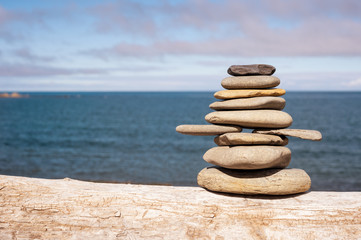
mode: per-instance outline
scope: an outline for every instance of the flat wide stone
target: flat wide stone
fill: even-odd
[[[202,136],[213,135],[217,135],[226,133],[237,132],[241,132],[242,128],[238,126],[234,126],[214,125],[180,125],[176,127],[176,131],[183,134],[190,135],[197,135]]]
[[[301,193],[309,190],[311,185],[311,179],[305,171],[301,169],[270,169],[246,171],[247,170],[234,170],[216,167],[209,167],[204,169],[198,174],[197,181],[199,185],[211,191],[229,193],[251,195],[261,194],[268,195],[285,195]]]
[[[256,75],[272,75],[276,70],[277,69],[273,66],[265,64],[254,64],[250,65],[233,65],[229,67],[227,71],[229,75],[237,76]]]
[[[263,134],[255,133],[225,133],[215,138],[214,141],[217,145],[222,146],[244,145],[273,145],[284,146],[288,144],[288,140],[287,137],[283,137],[272,135]]]
[[[235,99],[220,101],[215,102],[209,105],[210,108],[216,110],[233,110],[254,109],[269,109],[282,110],[285,106],[286,102],[284,98],[278,97],[267,96],[265,97],[257,97],[245,98]]]
[[[232,90],[222,90],[215,93],[214,92],[214,97],[218,99],[225,99],[244,98],[252,97],[269,96],[281,96],[285,94],[287,92],[283,89],[279,89],[275,88],[276,89],[252,89]]]
[[[215,124],[229,124],[238,125],[245,128],[269,128],[273,129],[278,128],[285,128],[289,127],[292,123],[293,119],[288,113],[280,111],[274,110],[240,110],[238,111],[219,111],[210,113],[205,116],[205,121]]]
[[[231,169],[241,169],[248,170],[270,168],[284,168],[288,166],[290,162],[291,158],[291,151],[287,147],[277,146],[265,146],[225,146],[215,147],[210,149],[204,154],[203,159],[207,162],[211,164]]]
[[[257,133],[266,134],[278,135],[283,136],[287,136],[296,137],[307,140],[319,141],[322,140],[322,134],[318,131],[314,130],[296,129],[277,129],[273,130],[254,130],[253,132]]]
[[[235,77],[229,77],[225,78],[221,81],[221,85],[226,89],[243,89],[262,88],[260,89],[268,88],[272,88],[278,86],[280,83],[280,79],[276,77],[272,76],[239,76]]]

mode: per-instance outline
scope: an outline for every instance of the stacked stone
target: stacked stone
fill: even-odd
[[[216,166],[203,169],[198,175],[197,180],[199,185],[211,191],[251,195],[256,194],[281,195],[294,194],[308,191],[311,185],[311,179],[303,169],[286,169],[291,159],[291,150],[284,146],[288,144],[288,136],[317,141],[322,139],[321,133],[313,130],[291,129],[284,129],[291,125],[293,120],[289,114],[282,111],[286,102],[281,96],[285,94],[285,90],[276,88],[280,83],[279,78],[271,76],[276,70],[273,66],[261,64],[253,65],[233,65],[227,70],[231,76],[222,80],[221,84],[226,90],[215,92],[214,97],[222,100],[210,104],[210,108],[217,111],[205,115],[205,120],[213,125],[181,125],[176,128],[179,133],[193,135],[217,135],[214,140],[218,146],[208,150],[203,157],[205,161]],[[254,129],[252,133],[242,133],[242,128]]]

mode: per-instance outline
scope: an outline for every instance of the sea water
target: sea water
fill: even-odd
[[[106,182],[126,182],[148,184],[161,184],[195,186],[197,174],[202,168],[209,166],[201,157],[210,148],[215,146],[212,136],[189,136],[180,134],[175,131],[176,126],[182,124],[206,124],[203,116],[212,111],[208,106],[215,100],[212,92],[146,92],[118,93],[103,92],[99,93],[30,93],[30,98],[10,99],[0,99],[0,174],[47,178],[70,178]],[[323,135],[323,140],[319,142],[308,141],[289,137],[289,147],[292,152],[291,168],[303,168],[312,178],[312,190],[361,191],[361,92],[288,92],[284,97],[287,101],[285,109],[293,118],[292,128],[311,129],[319,130]]]

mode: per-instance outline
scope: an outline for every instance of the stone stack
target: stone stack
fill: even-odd
[[[251,195],[255,194],[282,195],[294,194],[308,191],[311,185],[310,176],[302,169],[286,169],[291,159],[291,150],[284,146],[288,144],[288,136],[317,141],[322,139],[321,133],[313,130],[287,129],[292,123],[293,119],[288,113],[282,111],[285,105],[285,99],[279,97],[285,94],[285,90],[276,88],[280,84],[280,80],[272,75],[276,70],[273,66],[262,64],[254,65],[233,65],[227,70],[231,76],[222,80],[221,84],[226,90],[215,92],[214,97],[222,100],[210,104],[210,108],[217,111],[205,115],[205,120],[212,125],[180,125],[176,129],[179,133],[193,135],[217,135],[214,140],[218,146],[208,150],[203,157],[205,161],[216,166],[203,169],[198,175],[197,180],[199,185],[211,191]],[[242,128],[254,129],[252,133],[242,133]]]

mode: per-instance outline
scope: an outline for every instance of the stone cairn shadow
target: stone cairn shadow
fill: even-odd
[[[232,76],[224,78],[221,82],[222,87],[226,89],[215,93],[214,97],[221,100],[210,104],[210,108],[216,111],[205,115],[205,120],[212,124],[204,125],[181,125],[176,128],[177,132],[190,135],[216,135],[214,141],[218,146],[210,149],[204,154],[203,160],[216,166],[204,168],[198,175],[197,179],[198,185],[212,191],[219,192],[250,195],[260,194],[271,195],[285,195],[301,193],[310,190],[311,180],[307,173],[301,169],[286,169],[291,160],[291,150],[285,146],[289,143],[287,136],[316,141],[320,141],[322,137],[321,133],[315,130],[289,129],[293,121],[292,117],[287,113],[282,111],[286,103],[285,99],[279,97],[285,94],[285,89],[274,88],[280,84],[280,79],[272,75],[276,70],[274,66],[263,64],[255,64],[253,65],[232,65],[227,72]],[[253,133],[242,133],[243,128],[253,129]]]

